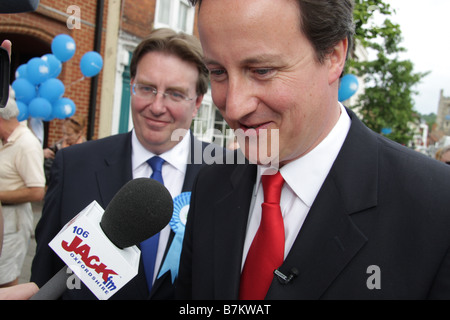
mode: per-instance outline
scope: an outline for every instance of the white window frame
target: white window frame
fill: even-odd
[[[193,34],[195,14],[195,8],[189,4],[187,0],[157,0],[156,3],[155,11],[154,28],[170,28],[178,32],[183,32],[189,34]],[[180,9],[180,5],[186,5],[188,8],[186,20],[186,29],[184,30],[178,26]],[[170,6],[170,10],[169,23],[162,22],[159,16],[160,8],[163,4]]]

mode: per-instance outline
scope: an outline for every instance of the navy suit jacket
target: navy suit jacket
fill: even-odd
[[[45,197],[42,217],[38,224],[35,232],[37,244],[36,253],[32,265],[31,281],[36,282],[39,287],[43,285],[64,266],[63,262],[52,250],[48,244],[66,223],[95,199],[104,209],[122,186],[132,179],[131,152],[131,133],[121,134],[102,139],[68,147],[57,152],[51,173],[51,181]],[[173,286],[171,282],[170,271],[156,280],[149,295],[141,259],[138,275],[110,299],[173,299]],[[192,161],[188,164],[182,191],[191,191],[197,173],[202,166],[198,161]],[[73,299],[95,299],[94,295],[82,284],[82,290],[67,290],[62,298]],[[203,150],[208,145],[199,141],[191,135],[191,155],[194,150]],[[174,235],[171,231],[168,248]]]
[[[284,274],[288,276],[295,267],[298,275],[287,283],[278,277],[274,277],[265,299],[450,299],[450,167],[397,144],[369,130],[352,112],[348,111],[352,120],[350,131],[287,257],[279,269]],[[176,297],[180,299],[238,299],[243,249],[252,194],[256,176],[256,166],[249,164],[207,166],[199,172],[193,191],[181,258]]]

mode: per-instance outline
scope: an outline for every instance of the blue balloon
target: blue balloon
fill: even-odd
[[[41,58],[49,64],[50,70],[49,74],[50,78],[54,78],[58,77],[62,70],[62,64],[60,60],[53,54],[46,54],[41,57]]]
[[[26,64],[22,64],[16,69],[15,76],[16,79],[22,78],[26,78],[27,76],[27,66]]]
[[[15,80],[12,84],[12,86],[13,90],[14,88],[16,101],[20,101],[26,104],[28,104],[32,99],[36,97],[36,86],[31,83],[25,78],[20,78]]]
[[[339,94],[338,99],[341,102],[347,100],[354,95],[357,91],[359,87],[359,85],[358,80],[356,76],[351,74],[346,74],[348,75],[343,76],[340,82]]]
[[[30,59],[27,64],[27,78],[32,84],[37,85],[41,83],[49,78],[50,70],[49,64],[47,62],[40,58],[35,57],[35,58]]]
[[[54,78],[50,78],[41,84],[38,91],[40,97],[47,99],[51,104],[62,97],[65,91],[65,87],[62,81],[58,79]]]
[[[64,119],[70,117],[75,113],[76,109],[75,103],[70,99],[68,98],[62,98],[58,100],[53,104],[52,113],[54,117],[60,119]]]
[[[92,51],[91,51],[84,54],[80,61],[80,67],[81,71],[85,77],[92,77],[98,74],[101,70],[103,66],[103,60],[101,56],[98,52]]]
[[[60,34],[55,37],[52,42],[51,47],[52,52],[55,56],[58,59],[62,62],[66,62],[74,56],[76,50],[76,46],[75,42],[71,36],[64,34]]]
[[[28,108],[29,116],[40,119],[45,119],[49,117],[51,115],[52,111],[52,107],[51,103],[47,100],[43,98],[39,97],[38,97],[34,99],[29,103]]]
[[[16,101],[18,109],[19,109],[19,115],[17,116],[17,120],[20,122],[28,119],[28,106],[24,103],[20,101]]]

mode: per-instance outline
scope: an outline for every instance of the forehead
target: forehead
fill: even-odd
[[[254,56],[289,54],[294,50],[298,50],[299,45],[306,46],[308,41],[301,31],[298,5],[295,0],[219,0],[205,0],[202,4],[199,17],[199,33],[206,60],[233,55],[242,59],[250,59]]]
[[[300,24],[300,15],[299,6],[297,0],[204,0],[199,13],[199,29],[210,28],[215,26],[223,28],[227,25],[234,25],[236,26],[245,25],[248,27],[255,27],[259,29],[266,29],[266,26],[270,27],[277,26],[276,28],[272,28],[272,30],[289,31],[285,29],[283,30],[281,23],[287,20],[291,27],[297,28]],[[241,32],[247,29],[240,29]],[[223,18],[219,20],[216,18]]]
[[[153,82],[163,81],[170,83],[182,85],[191,84],[195,86],[197,80],[199,76],[198,70],[194,63],[186,61],[173,54],[163,53],[165,52],[151,51],[142,56],[137,65],[136,76],[136,81]]]

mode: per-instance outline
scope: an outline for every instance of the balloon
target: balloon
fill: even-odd
[[[75,113],[76,109],[75,103],[70,99],[68,98],[62,98],[58,100],[53,104],[52,112],[54,117],[60,119],[64,119],[70,117]]]
[[[383,128],[381,131],[382,134],[387,135],[391,134],[393,132],[392,128]]]
[[[15,76],[16,79],[22,78],[26,78],[27,76],[27,66],[26,64],[22,64],[16,69]]]
[[[28,104],[32,99],[36,97],[36,87],[26,79],[24,78],[20,78],[15,80],[12,84],[12,86],[13,90],[14,88],[16,101],[20,101],[26,104]]]
[[[27,78],[32,84],[37,85],[48,79],[49,77],[50,68],[48,63],[42,59],[40,58],[35,57],[35,58],[30,59],[27,64]]]
[[[18,109],[19,109],[19,115],[17,116],[17,120],[20,122],[28,119],[28,108],[26,104],[20,101],[16,101]]]
[[[81,71],[85,77],[91,77],[97,75],[101,70],[103,66],[103,60],[100,54],[94,51],[91,51],[84,54],[80,61],[80,67]]]
[[[356,76],[351,74],[348,74],[343,77],[342,78],[340,84],[338,100],[341,102],[347,100],[355,94],[358,89],[359,85],[358,80]]]
[[[62,97],[65,91],[65,87],[62,81],[58,79],[54,78],[50,78],[41,84],[38,91],[39,92],[39,96],[46,99],[51,103],[55,102],[57,100]]]
[[[64,34],[60,34],[55,37],[52,42],[51,46],[52,52],[55,56],[58,59],[62,62],[66,62],[74,56],[76,50],[76,46],[75,42],[71,36]]]
[[[34,99],[29,103],[28,108],[29,116],[40,119],[44,119],[50,116],[52,112],[52,107],[51,103],[47,100],[43,98],[39,97],[38,97]]]
[[[55,55],[51,54],[46,54],[41,57],[41,58],[49,64],[50,70],[49,74],[50,78],[54,78],[58,77],[62,70],[62,64],[61,62]]]

